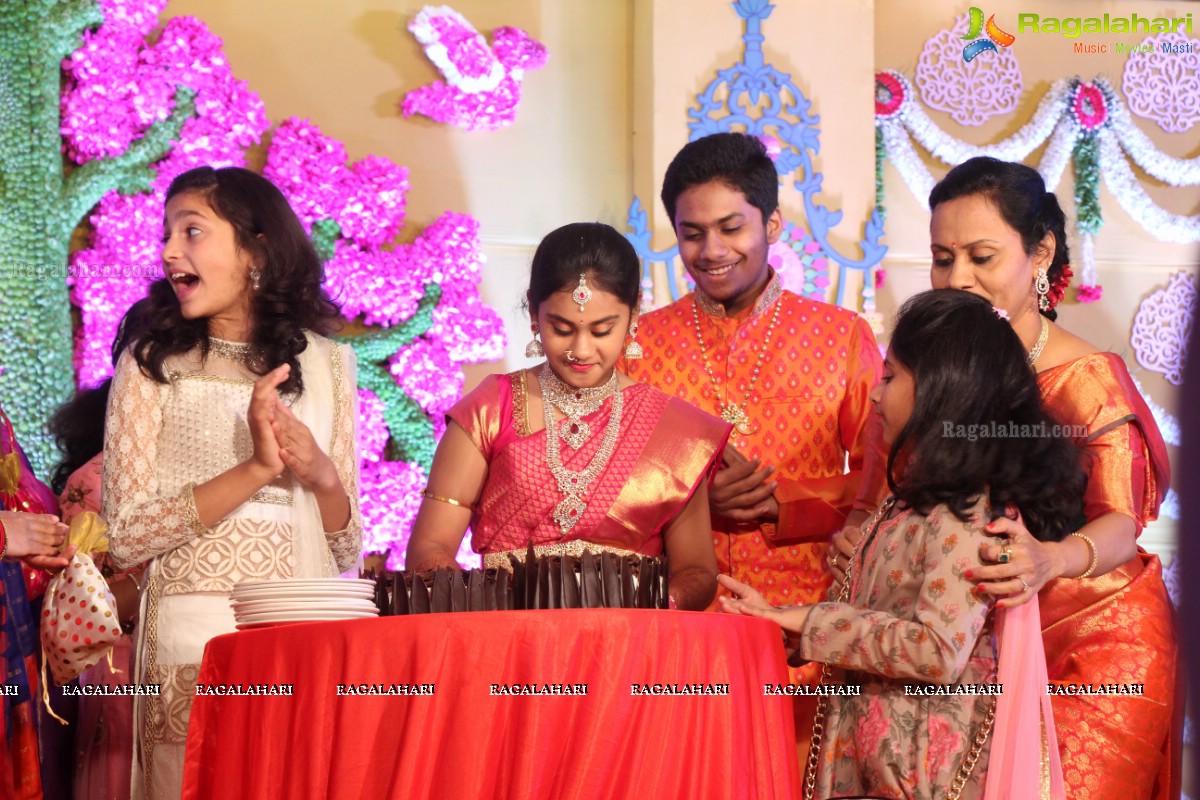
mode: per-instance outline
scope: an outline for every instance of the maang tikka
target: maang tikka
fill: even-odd
[[[579,312],[584,311],[584,307],[593,297],[592,292],[587,284],[585,273],[580,273],[578,285],[572,293],[572,300],[579,305]]]

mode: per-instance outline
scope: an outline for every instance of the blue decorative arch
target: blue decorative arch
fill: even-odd
[[[786,74],[763,62],[761,25],[775,7],[767,0],[737,0],[731,4],[745,24],[743,60],[722,71],[696,99],[697,107],[688,110],[690,141],[721,131],[739,130],[755,135],[775,137],[782,145],[775,164],[782,179],[792,178],[794,187],[802,194],[808,230],[797,225],[792,236],[797,240],[810,238],[836,267],[837,279],[836,303],[843,304],[847,270],[863,271],[866,286],[871,278],[869,271],[879,263],[887,249],[883,242],[883,216],[875,209],[865,225],[864,237],[858,244],[862,256],[854,258],[838,252],[828,241],[829,231],[842,220],[843,211],[829,209],[815,199],[822,190],[823,175],[812,167],[820,146],[819,116],[810,113],[812,104]],[[646,213],[636,195],[629,209],[628,224],[632,232],[626,234],[642,259],[644,297],[653,290],[653,265],[665,263],[671,299],[681,297],[673,266],[679,247],[656,252],[651,246]]]

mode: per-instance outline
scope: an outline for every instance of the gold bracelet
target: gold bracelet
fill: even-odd
[[[1078,537],[1084,541],[1088,547],[1090,554],[1090,563],[1086,571],[1075,577],[1081,579],[1089,577],[1093,574],[1098,564],[1098,550],[1093,540],[1088,536],[1079,532],[1073,532],[1068,535]]]
[[[464,508],[470,511],[474,512],[474,506],[449,497],[442,496],[432,493],[429,489],[425,489],[422,493],[423,497],[433,500],[449,504],[453,506]]]

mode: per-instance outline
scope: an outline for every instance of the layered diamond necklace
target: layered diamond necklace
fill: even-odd
[[[607,465],[615,449],[623,411],[623,398],[616,371],[602,386],[591,388],[576,388],[564,383],[546,363],[537,374],[541,388],[546,436],[546,451],[548,467],[564,497],[555,507],[553,517],[563,535],[570,531],[587,508],[581,497]],[[581,471],[567,469],[562,463],[559,438],[571,449],[578,451],[591,436],[590,426],[580,418],[597,412],[609,397],[613,398],[612,408],[599,448],[587,466]],[[556,427],[553,409],[560,411],[566,417]]]

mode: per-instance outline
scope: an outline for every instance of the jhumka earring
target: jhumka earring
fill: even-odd
[[[584,273],[580,273],[578,285],[572,293],[572,298],[579,306],[579,312],[584,311],[584,307],[592,298],[592,293],[586,282],[586,277]]]
[[[533,322],[530,327],[533,338],[526,347],[524,354],[526,358],[539,358],[544,356],[545,352],[541,343],[537,337],[540,331],[538,322]]]
[[[636,340],[638,328],[638,323],[636,317],[631,324],[629,330],[630,340],[625,349],[624,353],[626,360],[635,360],[643,358],[643,350],[640,344]]]
[[[251,284],[254,291],[260,291],[260,286],[261,272],[257,269],[252,269],[249,275]]]
[[[1036,274],[1035,283],[1035,290],[1037,294],[1039,310],[1043,312],[1047,311],[1052,307],[1049,299],[1050,285],[1046,269],[1038,269]]]

